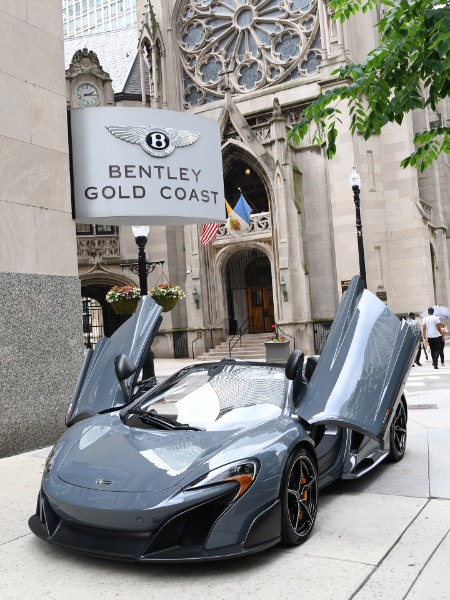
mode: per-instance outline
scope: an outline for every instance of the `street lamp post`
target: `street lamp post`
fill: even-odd
[[[149,228],[148,226],[133,226],[132,230],[135,237],[136,244],[138,245],[138,268],[139,284],[141,292],[141,296],[146,296],[148,292],[147,277],[148,274],[147,267],[145,249]]]
[[[123,268],[129,268],[133,273],[138,275],[139,279],[139,285],[141,293],[141,297],[147,295],[148,291],[147,278],[149,273],[153,272],[157,265],[163,266],[165,261],[157,261],[149,262],[146,260],[145,247],[147,242],[147,238],[149,230],[149,226],[133,226],[132,229],[137,244],[139,249],[138,252],[138,263],[123,263],[119,266]]]
[[[164,266],[164,261],[147,262],[145,251],[149,230],[149,226],[133,226],[132,230],[135,237],[136,244],[138,245],[138,263],[125,263],[120,266],[129,268],[133,273],[138,275],[139,279],[139,284],[141,296],[146,296],[148,292],[147,278],[149,273],[153,272],[157,265]],[[150,348],[143,367],[143,379],[155,378],[154,363],[154,353]]]
[[[364,287],[367,288],[365,262],[363,238],[362,225],[360,209],[360,192],[361,178],[354,168],[353,169],[349,181],[353,191],[353,197],[355,206],[357,238],[358,247],[359,265],[360,274]]]

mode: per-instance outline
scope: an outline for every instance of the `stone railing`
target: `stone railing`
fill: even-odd
[[[89,259],[95,256],[98,256],[104,258],[109,258],[120,257],[120,245],[118,236],[77,236],[77,253],[78,259]]]
[[[272,234],[272,227],[270,215],[270,212],[264,212],[249,216],[251,220],[250,226],[248,231],[244,233],[241,239],[245,239],[250,236],[254,239],[261,235],[267,238],[267,234]],[[226,226],[226,222],[222,222],[215,238],[214,242],[225,240],[230,241],[237,238],[231,234]]]
[[[430,222],[432,221],[432,208],[429,204],[424,201],[420,199],[420,205],[422,209],[426,214]]]

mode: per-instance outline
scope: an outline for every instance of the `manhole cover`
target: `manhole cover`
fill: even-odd
[[[433,404],[408,404],[408,409],[411,410],[417,410],[432,409],[436,409],[438,408],[437,405]]]

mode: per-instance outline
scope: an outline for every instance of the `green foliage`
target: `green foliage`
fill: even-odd
[[[386,123],[401,124],[406,114],[416,108],[429,107],[435,111],[438,102],[450,94],[450,0],[384,0],[383,4],[388,10],[377,25],[380,35],[380,46],[370,52],[363,64],[343,66],[332,73],[344,83],[322,94],[305,110],[301,120],[287,135],[297,144],[307,134],[311,121],[318,125],[313,135],[313,143],[326,144],[327,157],[332,158],[336,152],[337,131],[335,125],[340,116],[339,104],[344,101],[349,109],[351,119],[350,130],[353,135],[357,131],[367,140],[371,135],[378,134]],[[442,152],[450,155],[450,129],[445,126],[415,135],[416,151],[402,161],[403,168],[409,165],[424,171]],[[360,10],[365,12],[378,4],[373,0],[330,0],[329,5],[334,12],[334,18],[343,21]]]

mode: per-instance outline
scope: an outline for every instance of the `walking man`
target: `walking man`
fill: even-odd
[[[443,333],[442,331],[444,327],[437,316],[434,316],[434,310],[431,306],[428,310],[428,315],[423,320],[423,335],[425,343],[428,343],[434,368],[438,370],[438,362],[442,341]]]
[[[421,347],[423,340],[423,336],[421,328],[419,323],[415,320],[415,316],[416,316],[414,312],[410,312],[407,320],[406,318],[406,323],[410,326],[413,331],[419,338],[420,342],[417,354],[415,360],[415,365],[422,366],[420,362]]]

